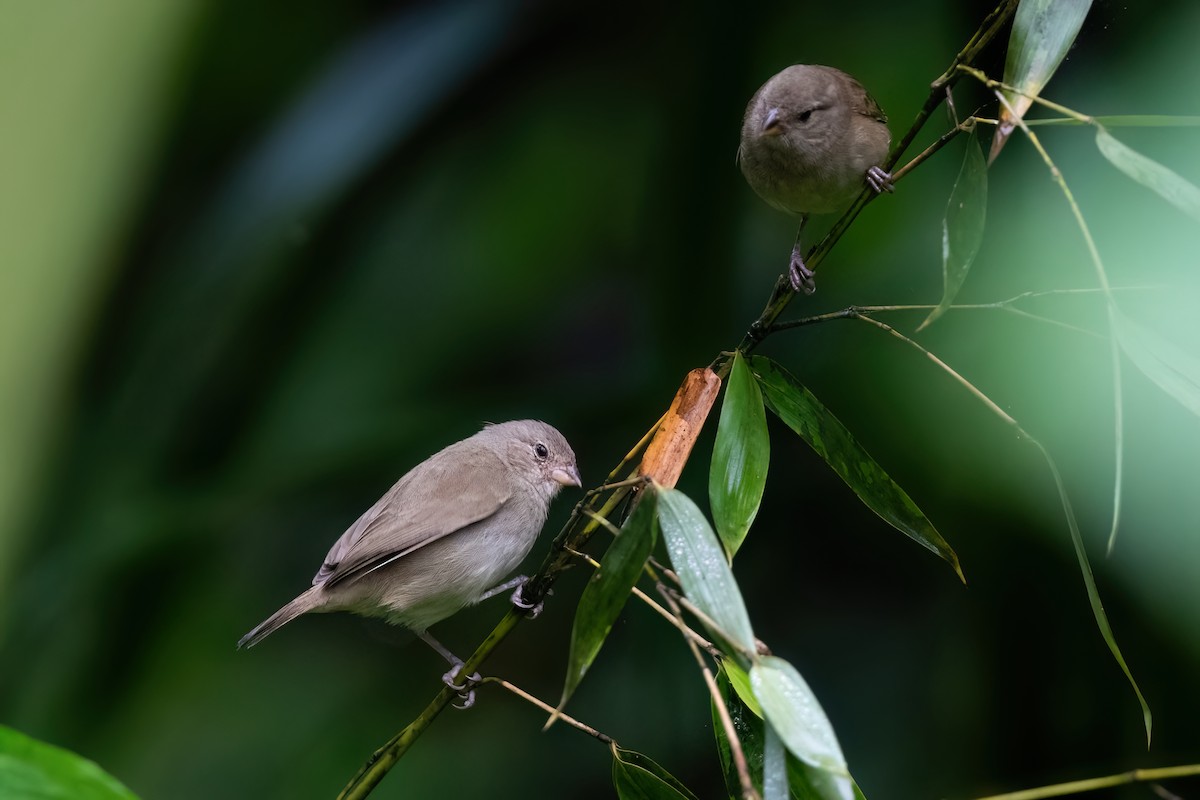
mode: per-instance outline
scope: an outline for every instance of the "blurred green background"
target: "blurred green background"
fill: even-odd
[[[411,636],[341,614],[301,619],[249,653],[233,649],[240,635],[306,586],[330,543],[409,466],[489,420],[542,417],[572,440],[587,484],[597,483],[664,410],[684,373],[737,343],[784,265],[795,224],[755,198],[733,164],[741,113],[755,87],[790,62],[832,63],[857,75],[885,107],[897,136],[991,4],[947,1],[761,5],[505,2],[266,4],[112,1],[101,4],[4,4],[0,49],[0,722],[93,758],[145,798],[332,797],[376,746],[409,721],[436,691],[443,664]],[[1112,559],[1102,557],[1113,496],[1112,369],[1104,340],[1001,312],[953,311],[918,337],[1044,441],[1062,466],[1118,639],[1157,716],[1149,755],[1135,699],[1095,629],[1051,480],[1038,456],[919,354],[865,326],[841,321],[773,336],[761,349],[793,370],[903,485],[958,551],[970,584],[876,518],[788,431],[772,419],[773,461],[762,512],[735,565],[758,635],[803,671],[832,719],[858,782],[872,798],[963,797],[1144,766],[1200,762],[1200,422],[1125,363],[1126,475],[1122,532]],[[541,734],[543,715],[515,698],[486,688],[474,712],[444,714],[376,793],[376,797],[610,797],[608,751],[563,724]],[[704,687],[677,635],[642,607],[629,607],[569,711],[661,763],[705,798],[722,795]],[[1043,131],[1090,221],[1114,285],[1149,287],[1121,295],[1124,310],[1194,353],[1200,351],[1196,225],[1103,162],[1085,129]],[[1087,113],[1200,113],[1200,6],[1099,2],[1047,95]],[[859,304],[936,302],[940,293],[940,219],[963,151],[954,145],[866,211],[821,270],[819,293],[792,304],[791,317]],[[990,173],[988,235],[960,301],[988,302],[1031,290],[1096,286],[1078,230],[1032,149],[1016,135]],[[521,626],[485,667],[552,702],[561,690],[570,622],[584,572],[563,579],[541,620]],[[1196,129],[1116,129],[1122,140],[1200,183]],[[465,654],[504,612],[498,600],[437,626],[440,639]],[[1024,308],[1102,332],[1098,297],[1041,297]],[[703,503],[712,430],[706,431],[680,486]],[[965,84],[956,99],[965,114],[986,98]],[[553,509],[553,530],[579,495],[568,493]],[[1103,796],[1145,799],[1151,790],[1135,786]],[[886,317],[911,333],[920,313]],[[946,126],[939,114],[922,142]]]

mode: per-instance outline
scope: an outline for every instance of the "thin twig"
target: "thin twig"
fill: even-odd
[[[1121,366],[1120,345],[1116,335],[1118,310],[1099,251],[1081,210],[1064,178],[1034,132],[1030,130],[1021,117],[1013,113],[1015,123],[1020,127],[1043,160],[1064,196],[1083,236],[1096,273],[1100,287],[1106,297],[1110,331],[1113,335],[1109,336],[1113,381],[1114,429],[1114,482],[1112,518],[1106,552],[1110,556],[1114,548],[1120,521],[1123,489],[1123,454],[1124,450],[1123,421],[1123,394],[1121,382]],[[1002,92],[996,90],[995,94],[1003,107],[1012,113],[1012,109]],[[1042,101],[1061,113],[1076,114],[1068,109]],[[1091,120],[1081,115],[1076,115],[1081,119]],[[1149,741],[1150,732],[1147,724],[1147,736]]]
[[[1054,318],[1032,313],[1016,307],[1015,302],[1031,297],[1053,294],[1088,293],[1102,293],[1101,289],[1064,289],[1035,292],[1026,292],[1008,299],[989,303],[955,304],[948,307],[947,311],[997,310],[1058,327],[1077,333],[1096,338],[1107,339],[1104,335]],[[855,305],[839,310],[802,318],[775,323],[771,326],[770,333],[783,331],[838,319],[852,319],[858,316],[880,313],[910,311],[928,311],[938,306],[934,304],[889,304],[885,305]],[[1147,287],[1114,287],[1114,291]]]
[[[1157,781],[1171,778],[1200,775],[1200,764],[1182,766],[1133,770],[1119,774],[1040,787],[1014,792],[978,798],[977,800],[1039,800],[1141,782]]]
[[[617,510],[632,491],[632,486],[616,487],[599,508],[600,494],[589,492],[573,509],[569,518],[552,542],[549,553],[523,590],[524,599],[535,603],[543,598],[561,573],[569,568],[590,537],[600,526],[593,515],[606,519]],[[373,754],[340,794],[340,800],[363,800],[457,694],[444,686],[416,719]],[[944,100],[946,89],[959,78],[958,66],[973,64],[978,55],[996,35],[1016,8],[1017,0],[1003,0],[984,21],[965,47],[956,55],[947,71],[933,83],[930,95],[910,129],[893,149],[884,167],[891,169],[923,126],[930,113]],[[786,277],[782,276],[776,283],[767,306],[750,328],[737,349],[749,353],[770,331],[770,327],[790,302],[793,295]],[[511,608],[463,665],[466,674],[476,671],[500,642],[504,640],[524,617],[523,613]],[[806,257],[806,263],[815,268],[871,198],[866,190],[826,236]],[[664,415],[625,457],[609,475],[606,483],[633,476],[630,467],[652,438]],[[730,749],[745,763],[736,732],[729,730]],[[710,673],[705,673],[711,690],[716,687]],[[747,797],[757,797],[751,784]],[[695,639],[688,637],[689,646],[696,647]],[[717,704],[727,719],[723,703]]]
[[[589,518],[607,530],[615,537],[620,535],[620,529],[607,519],[585,508],[584,514]]]
[[[1048,449],[1021,426],[985,394],[947,364],[924,347],[884,323],[859,313],[855,318],[876,326],[922,353],[958,382],[1001,419],[1015,430],[1018,436],[1034,445],[1045,462],[1054,480],[1095,621],[1104,641],[1134,692],[1142,710],[1147,738],[1147,746],[1151,745],[1152,713],[1117,643],[1105,613],[1084,544],[1081,531],[1060,472]]]
[[[941,136],[924,150],[892,174],[892,180],[893,184],[898,182],[914,169],[941,149],[959,134],[965,132],[969,132],[974,129],[974,116],[960,123]]]
[[[634,586],[631,591],[633,595],[637,597],[662,616],[675,627],[685,636],[714,658],[721,658],[725,655],[709,641],[684,622],[681,618],[674,615],[669,612],[638,587]]]
[[[696,660],[722,724],[730,749],[731,758],[738,774],[744,800],[759,800],[760,796],[753,783],[743,748],[737,732],[711,670],[693,641],[689,638],[684,638]],[[682,612],[674,596],[674,590],[659,582],[657,589],[682,624]]]
[[[735,651],[747,659],[753,659],[757,652],[748,650],[730,635],[710,616],[700,609],[678,590],[673,587],[669,587],[659,582],[660,593],[665,592],[669,593],[672,599],[694,616],[703,624],[722,639]],[[756,646],[761,643],[756,638]]]
[[[615,744],[614,740],[609,736],[581,722],[561,711],[556,709],[538,698],[528,693],[506,680],[494,677],[486,677],[480,683],[496,683],[509,691],[534,705],[545,712],[554,714],[556,719],[562,721],[607,744]]]
[[[937,107],[945,100],[947,92],[961,76],[960,67],[972,65],[982,51],[999,32],[1016,10],[1018,0],[1004,0],[984,20],[963,49],[955,56],[946,71],[932,83],[929,95],[905,135],[896,143],[883,166],[884,170],[892,170]],[[770,332],[775,321],[791,302],[795,294],[786,275],[781,275],[776,281],[766,305],[761,313],[748,329],[737,349],[745,353],[752,351]],[[814,271],[861,211],[873,198],[874,193],[869,189],[865,189],[820,242],[804,256],[805,264]]]

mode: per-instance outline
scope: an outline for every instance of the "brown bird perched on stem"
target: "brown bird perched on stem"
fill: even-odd
[[[892,191],[891,176],[881,168],[891,142],[885,113],[857,80],[836,68],[817,65],[792,65],[772,77],[752,96],[744,115],[737,161],[748,183],[763,200],[773,207],[802,217],[788,268],[792,289],[810,294],[815,290],[814,276],[802,259],[800,235],[809,214],[840,211],[867,185],[876,192]]]
[[[454,683],[464,662],[433,638],[427,628],[464,608],[515,586],[513,604],[537,612],[520,598],[524,576],[497,586],[527,556],[546,520],[551,501],[562,487],[582,485],[573,450],[559,431],[542,421],[524,420],[485,426],[481,431],[438,452],[409,471],[335,542],[312,582],[312,586],[244,636],[237,646],[251,647],[284,624],[307,612],[347,611],[409,627],[452,665],[443,680],[462,694],[465,708],[473,702],[472,677],[463,684]]]

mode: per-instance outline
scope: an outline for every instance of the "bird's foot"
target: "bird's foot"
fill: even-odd
[[[528,580],[528,576],[521,574],[489,590],[482,594],[477,602],[481,602],[515,587],[522,587]]]
[[[472,707],[475,702],[475,694],[474,687],[482,681],[481,675],[477,672],[465,678],[462,683],[458,683],[458,677],[463,665],[460,660],[447,672],[442,677],[443,682],[458,694],[462,704],[453,704],[454,708],[462,710]]]
[[[793,250],[790,261],[788,274],[792,290],[798,293],[802,292],[807,295],[811,295],[816,291],[815,278],[814,272],[808,268],[804,262],[798,242]]]
[[[540,614],[543,608],[544,601],[540,601],[535,604],[527,602],[524,598],[523,591],[527,583],[527,580],[515,589],[510,598],[512,603],[515,607],[524,611],[527,619],[536,619]],[[547,594],[553,594],[551,589]]]
[[[865,179],[869,187],[877,194],[894,192],[894,187],[891,174],[885,171],[880,166],[872,166],[867,170]]]

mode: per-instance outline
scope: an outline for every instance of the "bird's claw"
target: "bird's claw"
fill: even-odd
[[[510,598],[512,604],[517,608],[526,612],[526,619],[536,619],[540,614],[543,608],[544,601],[533,604],[526,601],[523,596],[523,590],[526,585],[524,583],[515,589]],[[551,594],[552,590],[546,593]]]
[[[865,179],[869,187],[877,194],[894,192],[894,187],[891,174],[887,172],[878,166],[872,166],[867,170]]]
[[[457,693],[462,702],[461,704],[452,704],[454,708],[464,710],[473,706],[475,702],[475,694],[474,687],[482,681],[482,677],[478,672],[466,677],[461,684],[457,682],[459,673],[463,665],[460,661],[441,677],[444,683],[450,688]]]
[[[806,266],[798,248],[793,250],[789,266],[789,278],[792,289],[797,293],[802,292],[807,295],[811,295],[816,291],[815,278],[815,273]]]

